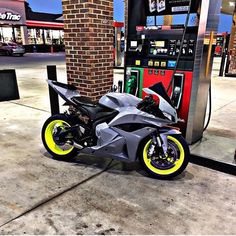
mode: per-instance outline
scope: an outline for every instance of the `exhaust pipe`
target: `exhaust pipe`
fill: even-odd
[[[74,142],[72,145],[76,148],[80,150],[84,148],[84,147]]]
[[[69,142],[69,139],[66,143],[70,145],[75,147],[76,148],[80,150],[84,148],[84,147],[70,140]]]

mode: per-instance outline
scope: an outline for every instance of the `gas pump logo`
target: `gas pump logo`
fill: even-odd
[[[156,0],[149,0],[149,8],[150,12],[152,12],[156,11]]]
[[[7,21],[20,21],[21,19],[21,15],[17,13],[15,13],[10,10],[3,8],[1,9],[0,10],[0,20]]]
[[[165,0],[157,0],[157,11],[160,12],[164,11],[166,8],[166,4]]]
[[[161,12],[163,11],[166,10],[166,4],[165,0],[149,0],[149,9],[151,13],[156,12],[154,11]]]

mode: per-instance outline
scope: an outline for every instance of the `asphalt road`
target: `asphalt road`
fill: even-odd
[[[24,67],[25,68],[30,68],[48,65],[52,64],[61,65],[65,65],[65,53],[52,53],[54,54],[46,53],[28,53],[23,56],[24,57],[14,56],[6,56],[0,55],[0,69],[10,68],[15,69]]]

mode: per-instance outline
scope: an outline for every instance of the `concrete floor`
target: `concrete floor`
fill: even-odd
[[[203,139],[199,142],[191,146],[191,153],[212,159],[231,164],[236,165],[235,159],[234,158],[236,150],[236,93],[235,95],[236,87],[236,78],[223,77],[219,77],[220,58],[214,58],[214,64],[212,74],[212,113],[210,123],[205,133],[204,131]]]
[[[62,162],[51,159],[41,144],[40,133],[43,122],[49,115],[49,102],[47,94],[46,73],[45,64],[57,64],[59,73],[59,80],[63,81],[65,74],[64,55],[28,55],[14,65],[16,58],[0,57],[0,69],[12,67],[16,68],[21,98],[17,101],[0,103],[0,146],[1,150],[0,177],[0,234],[236,234],[235,222],[236,216],[236,184],[235,177],[198,166],[190,164],[182,175],[172,181],[160,181],[147,177],[137,164],[128,165],[106,159],[100,159],[88,156],[78,156],[74,162]]]

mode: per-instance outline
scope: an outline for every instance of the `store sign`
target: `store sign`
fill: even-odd
[[[7,25],[24,25],[26,24],[25,5],[25,1],[21,0],[0,0],[0,24]]]
[[[21,15],[12,13],[13,12],[9,12],[1,13],[0,11],[0,20],[15,21],[20,21],[21,17]]]

